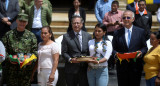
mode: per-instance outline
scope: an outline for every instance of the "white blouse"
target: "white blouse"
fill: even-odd
[[[53,59],[53,54],[59,53],[59,51],[58,44],[57,44],[54,42],[48,45],[41,45],[41,43],[39,43],[38,48],[38,72],[40,72],[40,69],[43,68],[52,68],[53,64],[53,60],[52,57]]]
[[[112,45],[110,41],[108,40],[105,41],[107,45],[108,46],[104,45],[104,46],[106,50],[107,51],[103,52],[103,42],[101,41],[97,43],[98,47],[96,50],[97,53],[96,56],[97,57],[99,58],[102,59],[102,58],[106,58],[108,60],[102,63],[98,64],[89,63],[90,66],[108,66],[108,62],[107,62],[110,57],[112,53]],[[95,56],[95,39],[93,39],[88,42],[90,55],[91,56],[95,57],[94,54]],[[99,57],[101,57],[101,53],[104,57],[101,58]]]

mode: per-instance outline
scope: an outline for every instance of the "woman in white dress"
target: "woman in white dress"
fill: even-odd
[[[107,86],[108,84],[109,77],[108,74],[108,62],[107,62],[111,55],[112,51],[112,45],[110,41],[105,37],[105,33],[108,32],[105,30],[107,30],[105,25],[103,24],[97,24],[95,27],[94,34],[95,36],[96,37],[88,42],[90,55],[92,57],[97,57],[96,60],[90,61],[88,65],[89,65],[88,68],[87,74],[89,85],[90,86]]]
[[[50,27],[48,26],[44,27],[41,30],[41,37],[43,41],[39,43],[38,48],[38,85],[43,86],[56,86],[56,85],[58,78],[58,72],[57,68],[59,59],[59,49],[57,44],[55,43],[52,31]]]

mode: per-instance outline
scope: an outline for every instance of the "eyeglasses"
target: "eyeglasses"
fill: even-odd
[[[131,19],[131,17],[123,17],[123,19]]]
[[[82,23],[80,22],[73,22],[75,23],[71,23],[75,25],[76,23],[78,25]]]

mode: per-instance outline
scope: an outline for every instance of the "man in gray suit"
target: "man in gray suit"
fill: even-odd
[[[78,16],[73,16],[72,21],[72,28],[74,29],[64,35],[63,37],[62,44],[62,55],[65,59],[65,73],[67,86],[78,86],[76,85],[83,86],[88,86],[87,73],[87,65],[88,67],[87,63],[83,62],[79,63],[75,57],[84,56],[85,56],[89,55],[89,51],[88,42],[91,38],[91,37],[88,33],[83,31],[84,30],[81,30],[84,21],[83,21],[82,17]]]
[[[4,34],[11,29],[15,29],[17,27],[16,20],[17,16],[19,12],[19,7],[18,0],[0,0],[0,40]]]

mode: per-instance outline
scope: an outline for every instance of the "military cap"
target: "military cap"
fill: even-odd
[[[22,12],[23,13],[19,13],[18,16],[18,18],[17,19],[21,21],[28,21],[28,15]]]

